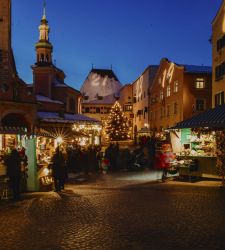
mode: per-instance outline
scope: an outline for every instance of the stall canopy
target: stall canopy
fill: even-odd
[[[205,112],[201,113],[190,118],[180,122],[173,127],[169,129],[191,128],[199,128],[203,127],[214,128],[225,128],[225,104],[217,106],[215,108],[206,110]]]
[[[38,112],[38,116],[40,120],[44,122],[55,123],[77,123],[82,122],[89,123],[87,122],[94,123],[101,123],[101,122],[93,118],[91,118],[81,114],[71,114],[65,113],[67,114],[60,115],[60,113],[52,112]]]
[[[27,134],[27,129],[24,127],[12,127],[4,126],[0,126],[0,134],[20,134],[22,135]]]

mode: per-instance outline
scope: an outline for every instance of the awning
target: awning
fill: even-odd
[[[23,127],[18,127],[4,126],[0,126],[0,134],[18,134],[22,135],[27,134],[27,128]]]
[[[174,127],[170,128],[170,129],[189,128],[205,128],[203,127],[212,128],[225,128],[225,103],[224,105],[220,105],[215,107],[216,108],[206,110],[206,111],[192,117],[176,124]]]

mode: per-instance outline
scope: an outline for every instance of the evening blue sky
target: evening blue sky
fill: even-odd
[[[79,90],[93,64],[95,68],[112,68],[122,84],[133,82],[144,70],[150,64],[159,64],[161,59],[165,57],[176,63],[183,64],[211,65],[211,45],[209,41],[211,34],[211,23],[221,3],[221,0],[64,0],[46,0],[47,5],[46,10],[50,28],[50,42],[54,45],[53,58],[56,62],[56,66],[62,69],[67,76],[65,82]],[[12,0],[12,32],[14,54],[19,75],[26,83],[32,83],[32,71],[30,66],[35,63],[36,56],[34,47],[39,38],[38,29],[43,11],[43,0]]]

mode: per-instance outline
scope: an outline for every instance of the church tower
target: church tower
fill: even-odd
[[[43,15],[39,27],[39,40],[36,44],[35,46],[36,52],[36,61],[35,65],[32,66],[33,74],[33,89],[35,94],[44,96],[50,98],[52,97],[52,83],[54,79],[54,72],[55,68],[53,64],[52,63],[52,55],[53,47],[49,40],[49,34],[50,30],[46,16],[46,4],[44,3]]]
[[[39,42],[36,43],[36,51],[37,59],[36,64],[39,65],[50,65],[52,62],[52,53],[53,47],[51,43],[49,41],[49,34],[50,30],[48,24],[48,22],[46,18],[46,7],[44,3],[44,7],[43,16],[41,20],[41,24],[39,26]]]

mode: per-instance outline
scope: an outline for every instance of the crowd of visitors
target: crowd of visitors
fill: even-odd
[[[83,173],[87,176],[90,173],[102,173],[115,172],[123,169],[130,170],[140,170],[146,168],[163,169],[163,180],[164,180],[169,163],[172,158],[171,153],[168,157],[168,152],[161,152],[159,156],[156,152],[158,143],[156,138],[146,136],[139,139],[139,145],[131,150],[127,147],[121,149],[118,143],[110,143],[109,146],[103,149],[99,146],[94,146],[82,147],[78,145],[68,146],[67,148],[59,146],[56,148],[51,160],[51,164],[48,166],[54,183],[54,189],[57,193],[64,189],[64,185],[69,173]],[[27,179],[27,157],[25,152],[25,148],[21,148],[20,150],[14,149],[5,157],[5,164],[7,167],[7,174],[10,180],[14,200],[20,200],[20,191],[26,191]]]

